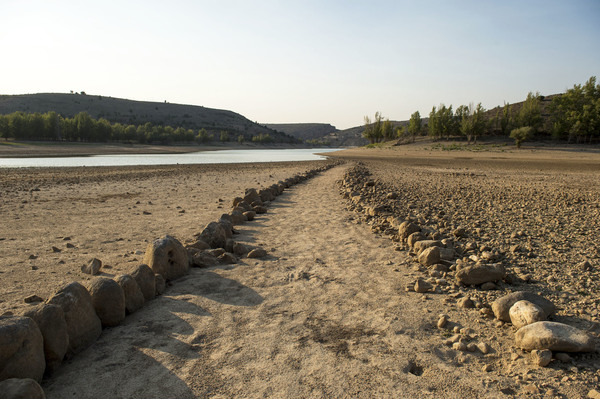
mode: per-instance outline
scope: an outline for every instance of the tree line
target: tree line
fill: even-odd
[[[256,135],[242,134],[237,131],[224,129],[218,132],[208,131],[204,128],[197,130],[169,126],[155,125],[149,122],[139,125],[112,123],[103,118],[95,119],[85,112],[78,113],[73,117],[64,117],[53,111],[43,113],[27,113],[19,111],[5,115],[0,115],[0,137],[4,139],[50,141],[89,142],[113,142],[146,144],[153,143],[167,144],[182,143],[200,143],[236,141],[240,143],[248,141],[259,143],[284,142],[293,142],[293,138],[287,136],[281,137],[267,133],[261,133]]]
[[[600,138],[600,86],[596,82],[596,77],[592,76],[584,85],[576,85],[562,94],[553,97],[549,105],[543,109],[541,102],[545,98],[538,93],[529,92],[523,103],[516,105],[505,103],[503,107],[498,107],[495,114],[491,111],[486,111],[481,104],[461,105],[454,110],[452,105],[448,106],[441,104],[432,108],[426,124],[418,111],[414,112],[407,124],[393,129],[390,121],[377,112],[373,121],[366,115],[363,136],[373,144],[381,141],[408,137],[415,141],[417,136],[428,135],[435,139],[455,137],[464,137],[470,142],[475,142],[480,135],[499,135],[511,137],[520,148],[521,143],[536,136],[553,138],[570,142],[590,142]]]

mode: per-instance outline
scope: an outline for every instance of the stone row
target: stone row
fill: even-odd
[[[217,221],[211,222],[185,246],[177,239],[169,235],[151,242],[147,247],[142,263],[127,274],[116,275],[114,279],[98,276],[92,278],[85,286],[78,282],[67,284],[45,301],[26,310],[20,315],[0,316],[0,390],[3,398],[45,398],[44,392],[38,385],[44,374],[51,375],[65,359],[71,358],[91,345],[100,337],[103,328],[116,326],[123,322],[126,316],[138,310],[147,302],[164,292],[167,283],[186,275],[191,267],[207,267],[238,262],[239,257],[260,258],[268,255],[263,248],[252,248],[233,240],[234,226],[254,219],[256,215],[266,213],[269,204],[287,188],[305,181],[338,164],[330,163],[324,166],[301,173],[260,190],[252,188],[246,189],[244,197],[233,198],[231,211],[222,215]],[[81,268],[83,272],[94,275],[100,272],[102,261],[93,259]]]
[[[425,273],[428,277],[418,279],[407,286],[405,291],[421,293],[445,293],[455,298],[461,297],[460,291],[476,288],[483,291],[496,290],[513,282],[513,277],[506,269],[511,266],[504,264],[501,253],[468,239],[466,229],[456,228],[448,236],[434,229],[420,225],[416,218],[408,217],[403,220],[391,212],[390,207],[375,198],[382,198],[382,188],[363,164],[359,163],[346,171],[343,180],[338,182],[341,195],[348,200],[348,209],[364,215],[364,220],[372,226],[372,232],[387,234],[396,245],[395,250],[407,250],[417,263],[416,270]],[[594,340],[588,334],[572,326],[547,320],[557,309],[552,302],[534,293],[526,291],[517,291],[497,298],[491,305],[471,300],[468,296],[458,299],[458,306],[465,308],[478,308],[482,315],[512,324],[516,328],[515,339],[516,346],[532,353],[532,361],[541,366],[549,365],[553,352],[591,352],[595,350]],[[471,350],[458,334],[445,343],[458,350]],[[444,328],[449,320],[446,315],[440,315],[437,327]],[[384,198],[390,200],[401,200],[395,191],[388,191]],[[473,344],[471,349],[475,350],[477,345]]]

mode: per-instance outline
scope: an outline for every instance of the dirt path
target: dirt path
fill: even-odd
[[[404,286],[413,279],[405,253],[394,251],[388,240],[371,234],[369,226],[352,222],[353,214],[345,210],[335,182],[342,177],[345,167],[337,167],[309,181],[289,189],[272,204],[268,213],[241,227],[236,240],[267,249],[271,256],[261,260],[246,260],[230,267],[195,269],[140,311],[128,317],[122,326],[105,330],[96,344],[63,365],[51,379],[45,380],[43,386],[48,398],[84,397],[88,398],[241,397],[503,397],[505,393],[515,393],[503,375],[482,372],[482,364],[500,362],[496,344],[490,355],[464,354],[444,346],[442,333],[435,326],[439,313],[446,310],[442,296],[405,293]],[[450,320],[473,316],[458,314]]]

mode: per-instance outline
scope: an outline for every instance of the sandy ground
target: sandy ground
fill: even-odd
[[[540,369],[529,364],[525,355],[514,350],[511,328],[497,328],[476,311],[449,306],[447,295],[410,293],[403,289],[415,276],[409,253],[395,250],[387,236],[374,234],[359,215],[346,209],[348,203],[339,195],[337,183],[353,162],[346,163],[286,191],[271,206],[268,213],[242,226],[235,240],[268,249],[269,257],[259,260],[244,259],[235,265],[194,270],[187,276],[172,283],[165,293],[128,318],[121,326],[104,330],[98,342],[69,361],[41,384],[49,398],[80,397],[152,398],[165,397],[450,397],[457,398],[531,396],[584,397],[598,377],[598,356],[566,365]],[[245,188],[267,186],[322,162],[276,164],[73,169],[11,170],[0,177],[0,212],[3,216],[0,239],[0,313],[18,313],[28,306],[22,300],[33,293],[45,298],[64,283],[86,279],[79,266],[95,256],[111,267],[103,270],[108,277],[138,265],[148,242],[169,233],[184,242],[229,209],[232,197],[241,195]],[[350,150],[343,157],[363,160],[383,182],[394,178],[380,170],[422,162],[424,168],[477,168],[484,164],[501,169],[516,162],[517,170],[557,169],[566,174],[590,174],[600,170],[597,153],[541,152],[450,153],[410,148],[385,150]],[[451,326],[471,328],[474,342],[486,342],[493,348],[489,354],[456,352],[442,343],[452,333],[435,327],[440,313],[449,315]]]

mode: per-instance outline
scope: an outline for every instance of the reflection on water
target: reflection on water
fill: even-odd
[[[159,165],[192,164],[272,162],[322,160],[327,158],[316,153],[324,153],[339,150],[329,148],[313,149],[260,149],[207,151],[182,154],[135,154],[113,155],[101,155],[81,157],[18,158],[0,158],[0,168],[5,167],[17,168],[22,167],[49,167],[112,166]]]

